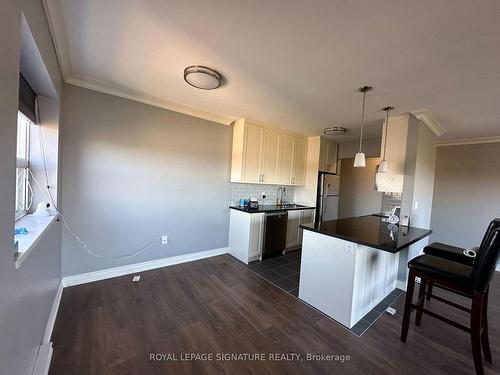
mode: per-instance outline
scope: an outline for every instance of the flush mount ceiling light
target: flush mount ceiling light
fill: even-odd
[[[343,135],[347,132],[347,129],[343,127],[335,126],[330,126],[332,127],[325,128],[324,131],[324,135],[334,136],[338,136]]]
[[[373,87],[369,86],[363,86],[359,88],[359,92],[363,93],[362,118],[361,116],[361,130],[360,135],[359,152],[355,154],[354,167],[366,167],[365,155],[362,151],[362,143],[364,126],[365,106],[366,96],[367,92],[371,91]]]
[[[215,70],[205,66],[199,65],[192,65],[184,68],[184,80],[190,85],[196,88],[206,90],[212,90],[217,88],[221,85],[222,77],[220,73]]]
[[[385,127],[384,136],[384,143],[383,158],[378,167],[377,172],[382,173],[387,173],[388,171],[388,164],[386,158],[386,152],[387,136],[388,128],[389,112],[395,108],[391,106],[388,106],[383,108],[383,109],[386,113]]]

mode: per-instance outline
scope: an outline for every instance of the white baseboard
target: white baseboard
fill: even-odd
[[[50,312],[49,316],[42,341],[42,345],[50,342],[51,337],[56,318],[63,291],[63,284],[62,279],[58,287]]]
[[[32,375],[48,375],[51,360],[53,351],[52,343],[45,343],[40,346],[35,362],[35,364],[33,368]]]
[[[228,253],[228,247],[192,253],[150,261],[123,266],[97,271],[76,275],[64,277],[62,281],[64,287],[68,287],[121,276],[133,273],[141,272],[173,265],[197,260],[224,254]]]
[[[407,285],[407,283],[403,281],[397,280],[397,282],[396,286],[398,289],[402,289],[402,290],[406,291]]]

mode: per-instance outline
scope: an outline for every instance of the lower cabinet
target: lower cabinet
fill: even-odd
[[[299,226],[302,224],[310,223],[314,221],[314,209],[308,210],[296,210],[288,211],[287,239],[286,244],[286,249],[292,249],[300,247],[302,242],[302,230]]]
[[[301,211],[295,210],[297,211],[288,211],[288,220],[287,229],[286,244],[286,248],[291,248],[296,247],[300,245],[299,235],[300,215]]]
[[[252,261],[261,259],[264,235],[265,217],[265,213],[249,213],[237,210],[230,209],[229,244],[229,253],[241,261],[247,264]],[[291,249],[300,248],[302,241],[302,229],[299,228],[300,224],[306,224],[314,221],[314,209],[306,210],[292,210],[288,211],[288,217],[286,241],[286,248]]]
[[[247,264],[252,261],[260,259],[262,251],[263,236],[265,215],[264,213],[248,213],[232,209],[231,208],[230,213],[229,242],[229,253],[241,261]]]

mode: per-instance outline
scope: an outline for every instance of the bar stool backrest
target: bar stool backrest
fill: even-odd
[[[480,248],[484,246],[490,232],[495,229],[500,227],[500,218],[494,218],[490,223],[483,237],[482,241],[480,245]]]
[[[500,227],[491,231],[484,242],[484,239],[476,257],[472,278],[473,282],[473,289],[476,291],[483,292],[487,290],[495,270],[500,253]]]

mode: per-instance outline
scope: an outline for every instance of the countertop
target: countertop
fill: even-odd
[[[390,226],[394,231],[390,231],[388,222],[383,222],[381,218],[373,215],[327,221],[319,223],[303,224],[299,226],[305,230],[310,230],[315,232],[375,248],[393,253],[396,253],[406,248],[412,244],[430,235],[432,230],[425,229],[414,227],[396,226]]]
[[[247,207],[235,206],[231,206],[228,208],[252,214],[253,213],[265,213],[272,212],[291,211],[298,210],[315,209],[315,207],[300,205],[279,206],[275,205],[259,205],[258,209],[249,210]]]

